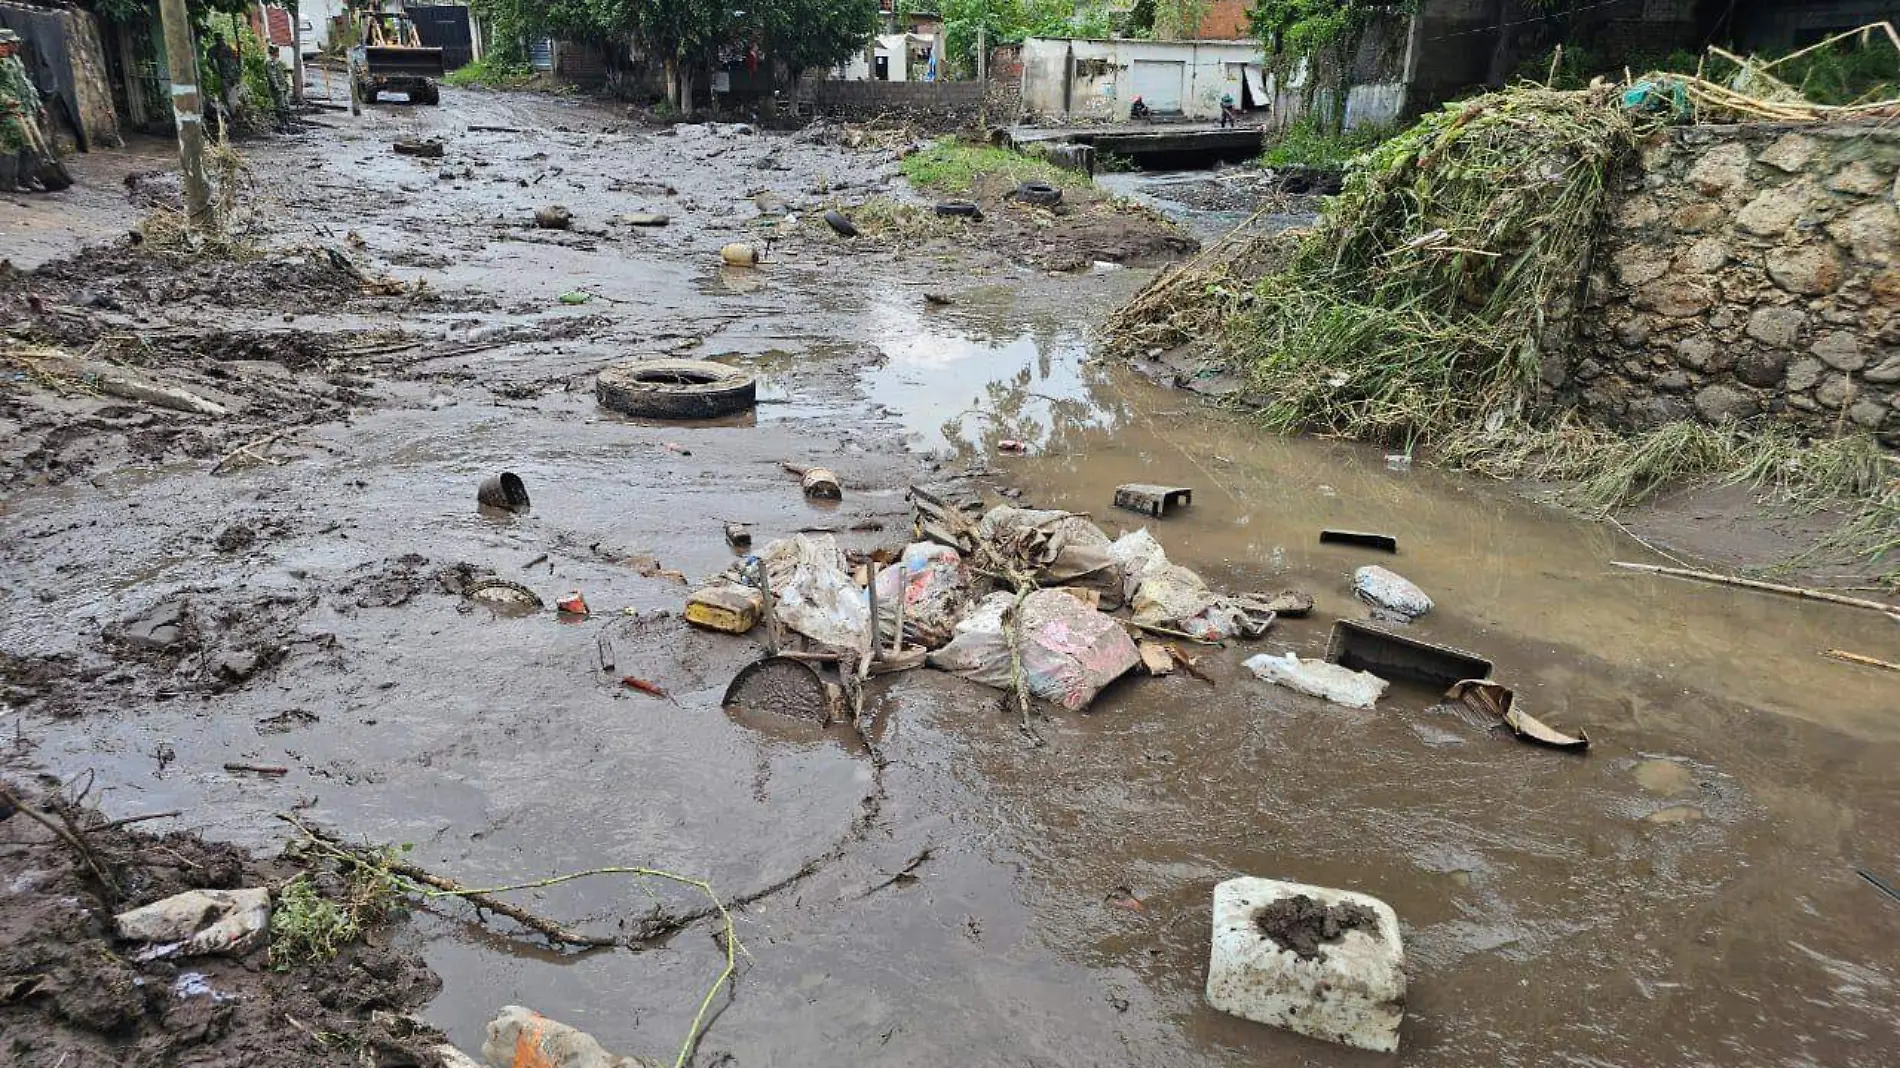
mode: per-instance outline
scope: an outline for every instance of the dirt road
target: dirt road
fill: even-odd
[[[210,836],[270,849],[278,811],[294,807],[350,836],[412,845],[418,863],[484,884],[602,865],[649,865],[706,877],[732,897],[811,871],[739,915],[749,961],[698,1063],[1168,1065],[1385,1063],[1215,1014],[1202,1003],[1210,887],[1240,872],[1353,888],[1384,897],[1404,919],[1412,985],[1399,1064],[1889,1064],[1900,1045],[1900,909],[1855,872],[1900,877],[1900,694],[1891,677],[1819,657],[1834,646],[1900,660],[1900,629],[1872,614],[1610,573],[1608,559],[1653,557],[1618,535],[1464,479],[1389,471],[1371,450],[1274,438],[1090,358],[1087,332],[1143,275],[1110,264],[1054,276],[977,240],[855,245],[800,229],[756,272],[716,267],[719,244],[780,230],[757,215],[761,190],[805,204],[888,189],[890,157],[725,130],[652,131],[578,100],[445,92],[441,108],[379,107],[306,136],[249,147],[270,245],[300,249],[211,276],[88,260],[0,295],[46,290],[53,326],[96,344],[67,306],[157,338],[151,364],[234,409],[229,420],[159,414],[81,394],[7,408],[9,490],[0,510],[7,699],[32,760],[63,776],[96,769],[112,816],[181,807]],[[1266,687],[1238,667],[1251,648],[1210,653],[1212,687],[1185,676],[1120,683],[1083,716],[1058,714],[1029,748],[989,690],[919,671],[876,684],[874,754],[850,734],[728,718],[718,696],[757,643],[688,630],[676,616],[686,589],[657,568],[706,577],[731,562],[720,523],[750,521],[760,539],[815,525],[864,550],[901,539],[906,484],[927,477],[1092,513],[1111,530],[1137,521],[1107,508],[1113,485],[1137,479],[1196,485],[1194,510],[1152,528],[1175,559],[1234,589],[1310,588],[1320,612],[1279,624],[1263,647],[1316,655],[1332,618],[1358,615],[1345,578],[1360,563],[1389,563],[1438,599],[1418,634],[1483,651],[1534,712],[1592,735],[1584,758],[1537,750],[1433,709],[1434,694],[1400,687],[1372,713],[1349,712]],[[444,987],[426,1014],[469,1051],[499,1005],[527,1003],[591,1031],[611,1048],[670,1059],[722,954],[703,926],[641,951],[556,954],[447,908],[411,928]],[[765,400],[754,418],[689,427],[621,420],[595,407],[590,375],[613,358],[662,351],[722,359],[758,370]],[[608,931],[675,890],[599,880],[544,891],[534,909]],[[499,618],[455,595],[482,570],[558,595],[584,590],[592,618]],[[474,485],[502,468],[525,478],[535,506],[524,518],[478,515]],[[1400,536],[1397,560],[1315,543],[1321,526],[1378,528]],[[847,489],[834,509],[804,501],[781,460],[831,466]],[[267,463],[207,474],[232,447],[290,425]],[[117,233],[137,215],[94,194],[75,230]],[[393,156],[392,139],[440,134],[441,161]],[[535,206],[571,207],[575,231],[526,227]],[[289,765],[281,780],[225,772],[230,761]],[[658,682],[675,701],[618,687],[625,673]],[[608,222],[632,211],[670,215],[657,230]],[[1033,456],[998,457],[1001,438],[1032,441]],[[37,236],[27,260],[65,254]]]

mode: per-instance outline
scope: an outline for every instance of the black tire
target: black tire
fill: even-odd
[[[841,212],[836,210],[827,210],[824,214],[824,221],[839,235],[848,238],[856,238],[860,233],[850,219]]]
[[[1062,192],[1058,187],[1042,182],[1024,182],[1011,195],[1016,201],[1034,206],[1049,208],[1059,205],[1062,200]]]
[[[756,403],[756,380],[751,373],[708,361],[672,359],[627,361],[609,366],[597,374],[596,397],[600,405],[633,416],[662,419],[710,419],[751,409]]]
[[[433,85],[428,87],[416,90],[411,93],[411,103],[432,106],[439,105],[439,90]]]
[[[961,217],[979,220],[983,218],[983,214],[979,206],[973,202],[962,200],[952,200],[938,203],[935,207],[935,213],[941,216]]]

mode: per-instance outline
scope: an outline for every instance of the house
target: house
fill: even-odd
[[[838,68],[832,75],[835,79],[853,81],[920,81],[925,79],[937,39],[933,36],[904,32],[875,35],[865,50]]]
[[[1154,116],[1198,120],[1218,120],[1224,95],[1244,109],[1268,111],[1274,97],[1260,42],[1252,40],[1206,41],[1156,41],[1125,39],[1028,38],[1021,46],[1022,106],[1025,115],[1056,122],[1125,121],[1137,96]]]

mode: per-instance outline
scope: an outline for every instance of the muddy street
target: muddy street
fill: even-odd
[[[96,774],[109,817],[181,809],[176,826],[271,854],[287,811],[480,886],[618,864],[704,877],[729,900],[747,958],[697,1052],[699,1064],[1056,1065],[1891,1064],[1900,1045],[1900,909],[1856,870],[1900,882],[1900,687],[1892,674],[1824,659],[1829,648],[1900,660],[1900,628],[1869,612],[1613,570],[1611,560],[1668,562],[1624,532],[1566,514],[1502,484],[1387,462],[1378,448],[1264,434],[1246,418],[1102,358],[1093,331],[1178,249],[1159,218],[1034,230],[1002,208],[989,229],[836,237],[818,219],[828,204],[932,202],[898,175],[894,152],[722,125],[646,126],[578,97],[443,90],[440,108],[381,105],[293,136],[246,143],[258,258],[227,267],[79,249],[139,223],[124,175],[162,168],[162,150],[78,157],[71,192],[0,201],[0,258],[0,305],[62,352],[9,372],[0,517],[5,749],[9,773]],[[764,643],[686,626],[680,611],[690,588],[735,563],[721,527],[747,523],[759,543],[814,527],[865,553],[908,541],[908,486],[930,482],[998,502],[1085,512],[1112,535],[1143,524],[1109,502],[1128,481],[1194,486],[1191,510],[1146,524],[1174,560],[1228,590],[1310,590],[1316,612],[1201,657],[1206,676],[1124,677],[1080,715],[1051,708],[1031,746],[998,691],[927,669],[871,680],[866,733],[721,710],[725,685]],[[1390,902],[1403,924],[1410,989],[1396,1058],[1329,1045],[1220,1014],[1204,1002],[1212,886],[1240,873],[1354,889]],[[672,1061],[725,954],[707,923],[626,948],[564,953],[456,903],[435,902],[396,935],[442,977],[422,1015],[471,1052],[501,1005],[528,1005],[589,1031],[610,1049]],[[1400,683],[1367,712],[1269,687],[1240,665],[1259,650],[1322,656],[1333,620],[1363,617],[1350,577],[1364,563],[1394,566],[1438,601],[1413,634],[1484,654],[1544,721],[1589,731],[1587,755],[1540,749],[1447,709],[1436,690]],[[614,360],[659,355],[715,360],[758,374],[753,413],[690,423],[624,418],[596,404],[592,376]],[[693,898],[666,883],[602,877],[523,895],[536,912],[609,934]],[[77,353],[158,374],[230,410],[210,417],[60,387]],[[581,590],[591,615],[500,614],[463,596],[483,574],[523,583],[547,603]],[[476,508],[476,485],[502,470],[520,475],[534,502],[525,515]],[[1395,534],[1397,557],[1317,541],[1327,526]],[[843,500],[808,501],[785,463],[837,471]],[[721,245],[771,239],[760,268],[721,266]],[[394,154],[391,142],[434,139],[440,159]],[[537,207],[569,208],[570,229],[535,228]]]

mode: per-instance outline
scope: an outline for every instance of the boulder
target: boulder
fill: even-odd
[[[1740,389],[1724,385],[1710,385],[1697,392],[1694,398],[1695,407],[1704,420],[1713,423],[1750,418],[1759,413],[1759,405],[1754,396]]]
[[[1807,166],[1815,154],[1817,146],[1812,138],[1797,132],[1784,135],[1760,154],[1759,161],[1763,164],[1787,173],[1797,173]]]
[[[1745,331],[1748,336],[1764,344],[1783,349],[1793,349],[1806,322],[1806,314],[1797,309],[1786,307],[1763,307],[1755,310],[1750,316]]]
[[[1865,367],[1869,360],[1857,336],[1849,331],[1835,331],[1822,335],[1816,339],[1810,349],[1813,355],[1829,366],[1841,371],[1856,371]]]
[[[1829,293],[1838,287],[1842,279],[1842,268],[1838,257],[1831,247],[1821,244],[1811,244],[1792,248],[1776,248],[1766,252],[1765,261],[1769,276],[1780,288],[1799,295],[1814,296]]]

